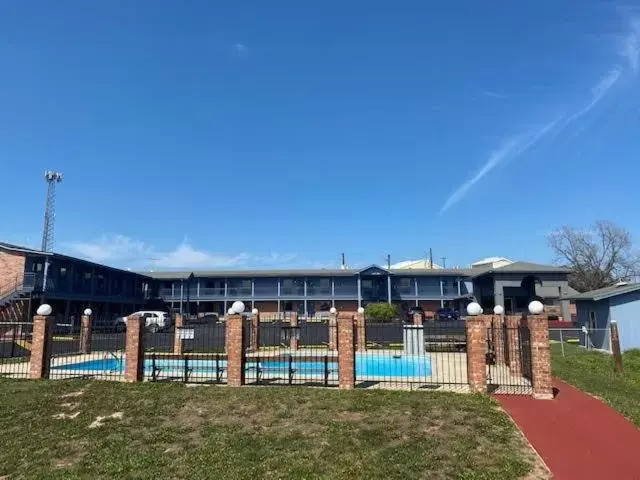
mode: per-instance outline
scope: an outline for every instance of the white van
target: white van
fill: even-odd
[[[169,313],[161,311],[138,311],[123,317],[118,317],[116,320],[116,327],[120,327],[123,331],[126,327],[126,321],[128,316],[140,316],[145,318],[145,326],[150,332],[155,333],[159,331],[168,329],[172,324],[172,319]]]

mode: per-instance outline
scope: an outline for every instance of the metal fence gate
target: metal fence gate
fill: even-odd
[[[122,380],[124,373],[126,333],[113,326],[94,327],[90,335],[79,326],[71,327],[67,325],[55,325],[52,338],[49,376],[54,379],[71,378],[88,378]]]
[[[301,319],[298,324],[283,321],[261,322],[257,330],[249,324],[242,330],[249,333],[245,341],[244,364],[245,380],[246,384],[263,385],[300,385],[329,387],[338,385],[337,338],[337,325],[330,325],[327,320],[309,322]]]
[[[144,336],[145,365],[144,374],[145,380],[154,381],[175,381],[187,383],[224,384],[227,380],[226,372],[227,358],[225,351],[226,326],[223,321],[213,323],[187,323],[181,327],[172,326],[168,331],[159,333],[146,332]],[[176,337],[182,342],[182,353],[175,353],[174,344]]]
[[[532,370],[530,333],[528,325],[509,326],[504,325],[493,325],[487,329],[487,346],[486,353],[487,375],[487,384],[489,393],[520,394],[532,394]]]
[[[387,323],[376,323],[368,321],[365,325],[366,348],[356,352],[356,387],[375,387],[407,389],[464,389],[468,388],[467,373],[467,343],[465,323],[461,321],[445,322],[429,322],[420,327],[398,321]]]
[[[0,376],[11,378],[28,378],[30,363],[33,323],[25,322],[4,322],[0,324]]]

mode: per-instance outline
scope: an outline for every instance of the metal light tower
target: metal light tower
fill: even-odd
[[[45,171],[45,179],[47,183],[47,193],[45,207],[44,223],[41,250],[46,253],[51,253],[53,250],[55,213],[55,190],[56,184],[61,182],[63,178],[61,173],[53,171]],[[43,283],[42,288],[43,294],[46,292],[48,272],[50,260],[48,255],[46,255],[43,276]]]
[[[46,252],[51,252],[53,248],[55,211],[55,190],[56,184],[61,182],[63,178],[61,173],[53,171],[45,171],[45,179],[47,183],[47,193],[45,207],[44,222],[41,251]]]

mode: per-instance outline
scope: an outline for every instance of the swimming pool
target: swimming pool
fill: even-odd
[[[427,377],[431,375],[431,361],[427,355],[383,355],[375,352],[356,352],[355,365],[356,376],[358,380],[365,380],[369,378],[392,377],[399,377],[406,379]],[[70,363],[54,366],[53,369],[58,370],[81,372],[102,372],[114,374],[124,373],[125,357],[120,358],[106,358],[74,363]],[[144,363],[145,372],[152,372],[154,364],[157,370],[161,370],[165,373],[172,373],[179,374],[184,371],[185,361],[181,359],[169,359],[158,356],[154,360],[147,358]],[[188,368],[195,374],[211,374],[215,375],[218,369],[226,370],[227,361],[211,359],[188,359]],[[324,361],[320,358],[316,361],[298,361],[292,356],[291,368],[295,373],[304,376],[322,375],[326,374]],[[289,361],[262,359],[258,362],[261,370],[276,373],[280,372],[287,373],[290,365]],[[337,358],[331,357],[325,367],[330,373],[337,373]],[[255,371],[256,363],[249,361],[244,369],[248,372]]]

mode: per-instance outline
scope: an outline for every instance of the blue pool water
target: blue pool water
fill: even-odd
[[[356,374],[358,378],[373,377],[425,377],[431,375],[431,361],[426,355],[382,355],[376,352],[356,354]],[[52,368],[71,371],[101,371],[112,373],[124,373],[125,358],[120,359],[112,358],[93,360],[84,362],[64,364]],[[311,361],[297,362],[294,356],[291,367],[301,376],[320,375],[324,374],[325,365],[323,361],[315,362]],[[188,365],[194,374],[201,373],[216,373],[216,359],[188,359]],[[165,372],[182,372],[185,364],[183,360],[173,359],[164,359],[158,356],[155,360],[155,367]],[[260,360],[260,368],[266,372],[287,373],[289,366],[289,361],[278,361]],[[145,359],[144,369],[150,372],[152,368],[152,359]],[[337,372],[337,365],[336,361],[330,361],[327,368],[333,372]],[[219,368],[226,368],[226,360],[221,360],[217,363]],[[255,369],[255,363],[248,363],[247,368],[248,372]]]

